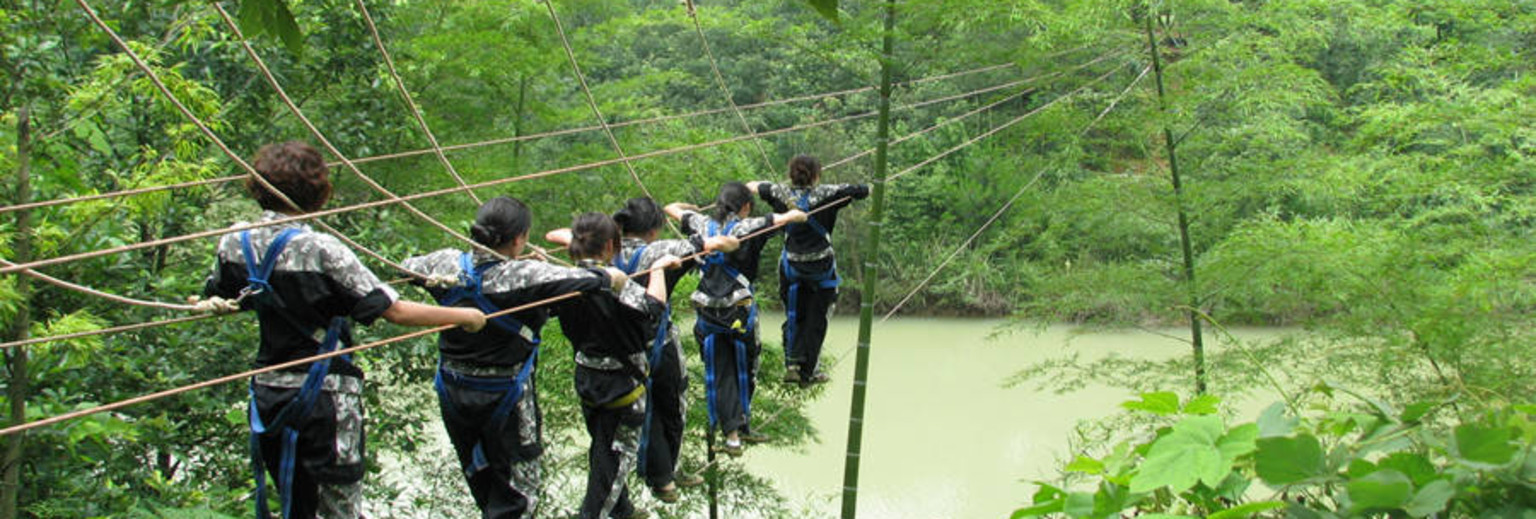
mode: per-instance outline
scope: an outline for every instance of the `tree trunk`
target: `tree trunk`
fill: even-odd
[[[863,286],[860,297],[860,320],[854,381],[850,412],[843,487],[841,519],[853,519],[856,515],[864,411],[866,396],[877,272],[878,253],[882,232],[885,187],[888,165],[888,158],[890,98],[892,87],[893,41],[896,0],[887,0],[881,59],[881,81],[875,164],[875,177],[872,183],[872,209],[870,219],[869,247],[863,251]]]
[[[21,463],[24,450],[25,432],[19,432],[7,438],[3,462],[3,485],[0,489],[0,518],[13,519],[18,517]],[[26,346],[16,346],[6,351],[9,375],[9,422],[13,427],[26,421],[26,402],[29,390],[28,356]],[[31,202],[30,173],[30,150],[31,144],[29,110],[24,106],[17,109],[17,177],[14,204]],[[30,310],[31,282],[27,276],[16,276],[16,291],[22,303],[9,326],[8,341],[26,340],[31,323]],[[22,263],[31,261],[31,215],[29,210],[16,211],[16,237],[13,262]]]
[[[1176,154],[1177,143],[1169,127],[1165,122],[1163,130],[1177,215],[1177,225],[1181,242],[1182,264],[1186,293],[1186,302],[1191,330],[1196,394],[1205,394],[1207,386],[1200,303],[1197,287],[1188,216],[1184,203],[1181,177]],[[1148,12],[1144,23],[1156,81],[1160,111],[1167,112],[1167,106],[1163,72],[1160,55],[1154,35],[1152,21],[1155,13]]]

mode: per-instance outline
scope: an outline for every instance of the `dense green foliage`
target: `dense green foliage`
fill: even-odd
[[[1373,400],[1351,403],[1333,400],[1335,389],[1323,386],[1315,396],[1316,405],[1298,418],[1280,402],[1266,409],[1256,421],[1229,426],[1217,413],[1219,399],[1206,395],[1182,404],[1173,393],[1148,393],[1124,407],[1156,416],[1157,433],[1144,441],[1124,441],[1108,449],[1102,457],[1080,456],[1064,467],[1073,483],[1084,483],[1095,491],[1072,491],[1042,482],[1031,506],[1012,514],[1015,519],[1056,513],[1075,518],[1119,517],[1127,508],[1149,513],[1140,517],[1195,517],[1232,518],[1279,514],[1300,519],[1373,516],[1410,517],[1522,517],[1536,506],[1536,454],[1536,409],[1526,404],[1465,420],[1446,420],[1442,411],[1456,403],[1418,402],[1401,409]]]
[[[894,112],[893,135],[905,136],[1034,86],[1031,94],[891,147],[892,167],[904,169],[1053,100],[1061,102],[891,184],[879,258],[860,253],[868,221],[858,205],[840,220],[838,250],[842,265],[880,262],[878,294],[859,294],[857,269],[845,269],[844,309],[866,295],[888,309],[1023,186],[1020,201],[904,308],[906,312],[994,315],[1112,325],[1177,323],[1188,309],[1162,131],[1170,126],[1178,139],[1197,273],[1195,312],[1220,323],[1305,325],[1312,337],[1269,344],[1225,343],[1210,359],[1213,393],[1237,396],[1261,386],[1282,392],[1334,379],[1393,406],[1455,400],[1428,424],[1389,413],[1339,430],[1333,406],[1276,437],[1314,436],[1330,446],[1385,424],[1413,426],[1411,451],[1458,484],[1457,459],[1434,443],[1457,429],[1526,419],[1503,408],[1536,390],[1531,313],[1536,306],[1536,148],[1533,59],[1536,2],[1521,0],[1216,1],[1044,0],[909,1],[898,10],[897,80],[905,81],[1004,62],[1014,68],[899,87],[896,107],[1052,73],[1028,85]],[[0,14],[0,186],[19,173],[17,111],[32,113],[31,192],[8,194],[7,205],[239,174],[70,1],[6,0]],[[249,484],[244,463],[244,389],[234,384],[38,431],[26,437],[20,503],[30,516],[53,517],[206,508],[243,516]],[[410,0],[368,3],[412,96],[442,144],[462,144],[595,124],[543,5],[529,1]],[[875,2],[700,2],[697,15],[737,105],[811,95],[810,100],[745,111],[753,128],[761,132],[870,112],[874,94],[821,95],[875,83],[880,15]],[[294,100],[340,151],[354,158],[426,147],[353,1],[253,0],[227,5]],[[313,139],[264,83],[222,19],[205,3],[155,0],[92,3],[194,113],[243,156],[274,139]],[[725,107],[684,7],[673,0],[557,0],[571,43],[603,113],[615,123]],[[29,419],[231,373],[251,355],[253,323],[238,317],[30,347]],[[450,461],[430,445],[432,342],[422,339],[368,353],[372,454],[423,468],[415,481],[371,475],[369,492],[381,515],[455,516],[468,505]],[[222,227],[255,212],[236,183],[31,210],[32,232],[19,236],[11,213],[0,219],[0,257],[11,259],[18,239],[31,239],[34,257],[51,257]],[[778,178],[787,157],[808,152],[830,162],[873,147],[874,119],[866,118],[764,138],[771,165],[746,141],[635,162],[637,171],[661,201],[707,202],[720,180]],[[114,293],[171,301],[199,291],[213,241],[199,240],[42,269],[49,274]],[[172,317],[166,312],[119,305],[0,275],[0,323],[30,308],[29,336],[41,336]],[[481,182],[615,157],[598,131],[448,151],[448,157],[469,182]],[[481,197],[512,193],[535,207],[535,236],[579,211],[611,209],[640,192],[620,165],[480,189]],[[1020,380],[1047,373],[1058,389],[1099,382],[1150,390],[1190,387],[1188,359],[1151,362],[1065,359],[1029,369]],[[399,208],[387,207],[324,219],[389,259],[460,244]],[[734,137],[743,131],[732,113],[615,128],[625,152],[636,154]],[[362,171],[401,195],[455,185],[431,153],[359,165]],[[550,354],[542,378],[552,445],[583,445],[562,355]],[[756,510],[777,502],[761,480],[728,463],[727,510]],[[1140,22],[1153,15],[1166,70],[1168,110],[1159,110]],[[416,203],[454,228],[465,228],[474,212],[467,196],[449,195]],[[799,398],[769,390],[763,409],[791,408],[773,432],[794,442],[814,432],[793,410]],[[335,207],[380,198],[346,169],[337,167]],[[827,172],[832,181],[868,181],[872,162],[868,157]],[[1219,458],[1229,472],[1252,480],[1257,449]],[[574,503],[577,480],[552,479],[552,514]],[[579,455],[555,449],[548,473],[567,473]],[[1142,494],[1164,508],[1199,488]],[[1325,477],[1362,481],[1372,472],[1336,471]],[[374,326],[364,340],[399,334],[395,326]],[[1434,482],[1398,469],[1419,492]],[[769,287],[777,244],[764,254]],[[384,277],[391,269],[365,258]]]

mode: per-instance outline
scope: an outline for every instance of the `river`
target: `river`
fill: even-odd
[[[1189,353],[1187,344],[1146,331],[1096,331],[1079,334],[1073,327],[1061,326],[997,334],[1004,321],[991,319],[904,318],[876,324],[873,330],[859,495],[859,516],[877,518],[1003,518],[1028,500],[1036,487],[1027,481],[1052,478],[1068,456],[1069,439],[1078,422],[1116,414],[1120,403],[1136,396],[1124,390],[1096,386],[1063,395],[1035,392],[1032,385],[1004,388],[1005,379],[1031,363],[1075,352],[1090,360],[1113,352],[1126,357],[1156,359]],[[751,449],[742,459],[754,473],[769,478],[792,503],[790,509],[807,509],[816,517],[835,517],[839,512],[858,322],[855,318],[837,318],[830,324],[825,354],[845,357],[833,367],[829,390],[806,409],[820,433],[820,441],[793,449],[768,446]],[[1244,338],[1276,335],[1274,330],[1237,331]],[[776,321],[763,326],[764,333],[777,334]]]

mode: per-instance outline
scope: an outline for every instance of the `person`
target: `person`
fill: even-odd
[[[647,356],[650,337],[666,309],[666,276],[651,276],[645,288],[630,280],[612,292],[589,293],[551,308],[571,344],[575,363],[574,384],[591,442],[588,453],[589,469],[586,492],[580,510],[581,518],[645,517],[649,514],[635,509],[629,497],[625,476],[634,469],[646,403],[644,396],[649,368]],[[597,270],[605,268],[621,247],[618,225],[606,214],[591,212],[578,215],[571,227],[570,255],[579,267]],[[664,255],[648,268],[674,268],[680,263],[676,256]]]
[[[701,347],[705,370],[706,396],[711,428],[718,428],[726,434],[722,451],[731,456],[741,456],[744,438],[759,442],[768,438],[750,430],[750,403],[755,390],[760,346],[758,342],[753,287],[758,273],[757,265],[764,245],[772,233],[766,233],[747,239],[748,235],[781,223],[806,221],[806,214],[797,209],[767,217],[749,217],[753,208],[753,196],[746,186],[738,181],[722,185],[710,215],[701,214],[697,207],[682,203],[671,203],[663,209],[668,215],[681,221],[683,232],[705,237],[734,236],[741,240],[740,247],[732,253],[713,252],[705,256],[700,266],[701,276],[698,287],[690,297],[698,312],[694,333]]]
[[[537,401],[536,370],[541,330],[549,315],[541,306],[490,319],[490,326],[475,334],[451,329],[439,335],[439,366],[435,385],[443,421],[472,495],[484,518],[531,518],[537,503],[542,423]],[[488,252],[446,249],[407,259],[402,265],[429,277],[422,283],[443,306],[473,307],[490,314],[573,292],[593,293],[629,281],[621,272],[597,273],[584,269],[563,267],[532,260],[502,260]],[[475,242],[507,258],[516,258],[526,246],[532,215],[527,206],[513,197],[498,197],[486,201],[478,210],[469,234]]]
[[[819,363],[829,315],[836,301],[840,282],[831,236],[839,211],[852,201],[867,198],[870,186],[863,184],[819,184],[821,164],[815,157],[799,154],[788,163],[789,184],[754,181],[747,186],[776,211],[785,211],[792,207],[812,214],[806,222],[786,226],[784,245],[779,264],[779,294],[786,307],[786,319],[782,327],[786,382],[804,385],[827,382],[828,377],[820,368]]]
[[[642,430],[638,464],[641,473],[657,500],[670,503],[680,500],[679,488],[700,485],[704,480],[696,474],[680,474],[677,470],[685,426],[687,377],[676,328],[670,325],[670,303],[651,341],[649,356],[651,368],[650,386],[647,392],[647,415]],[[623,233],[620,250],[612,260],[613,265],[628,274],[637,275],[634,280],[643,286],[647,284],[650,274],[644,272],[644,267],[667,255],[687,258],[703,251],[733,251],[740,245],[736,237],[722,236],[705,239],[697,235],[684,239],[657,240],[666,218],[653,200],[647,197],[630,198],[612,217]],[[686,261],[681,268],[664,271],[667,293],[671,294],[677,283],[698,262]],[[546,234],[546,240],[562,245],[570,245],[570,229],[556,229]]]
[[[361,264],[356,256],[334,236],[315,231],[296,221],[224,234],[218,243],[214,268],[198,306],[212,310],[255,309],[261,334],[254,365],[264,367],[310,357],[352,344],[351,322],[370,324],[380,317],[398,324],[413,326],[456,325],[467,331],[478,331],[486,322],[481,311],[471,308],[444,308],[401,300],[396,292]],[[250,420],[252,457],[257,480],[256,507],[258,517],[267,517],[266,471],[277,481],[283,517],[358,518],[365,457],[362,402],[363,372],[346,355],[254,376],[251,382]],[[319,152],[305,143],[292,141],[261,147],[254,159],[254,169],[277,193],[253,179],[246,186],[263,210],[260,223],[320,210],[332,193],[327,169]],[[313,338],[324,330],[324,340]]]

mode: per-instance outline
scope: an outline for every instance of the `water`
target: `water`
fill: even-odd
[[[895,518],[971,518],[1004,517],[1028,501],[1035,488],[1029,480],[1051,479],[1069,453],[1069,439],[1076,423],[1115,414],[1120,403],[1135,397],[1129,391],[1094,386],[1065,395],[1036,392],[1028,385],[1005,389],[1004,380],[1031,363],[1076,351],[1086,360],[1115,352],[1124,357],[1159,359],[1189,353],[1187,344],[1154,333],[1138,331],[1074,334],[1072,327],[1051,327],[1040,333],[1030,330],[993,337],[1003,320],[917,318],[892,320],[874,327],[860,475],[859,510],[862,517]],[[820,441],[797,449],[765,447],[750,449],[744,459],[754,472],[773,480],[782,494],[821,517],[836,516],[839,512],[858,320],[840,317],[830,325],[825,354],[845,357],[831,369],[833,380],[824,397],[808,405],[807,412],[820,431]],[[764,333],[777,332],[777,323],[764,323]],[[1239,335],[1274,335],[1263,330]]]

